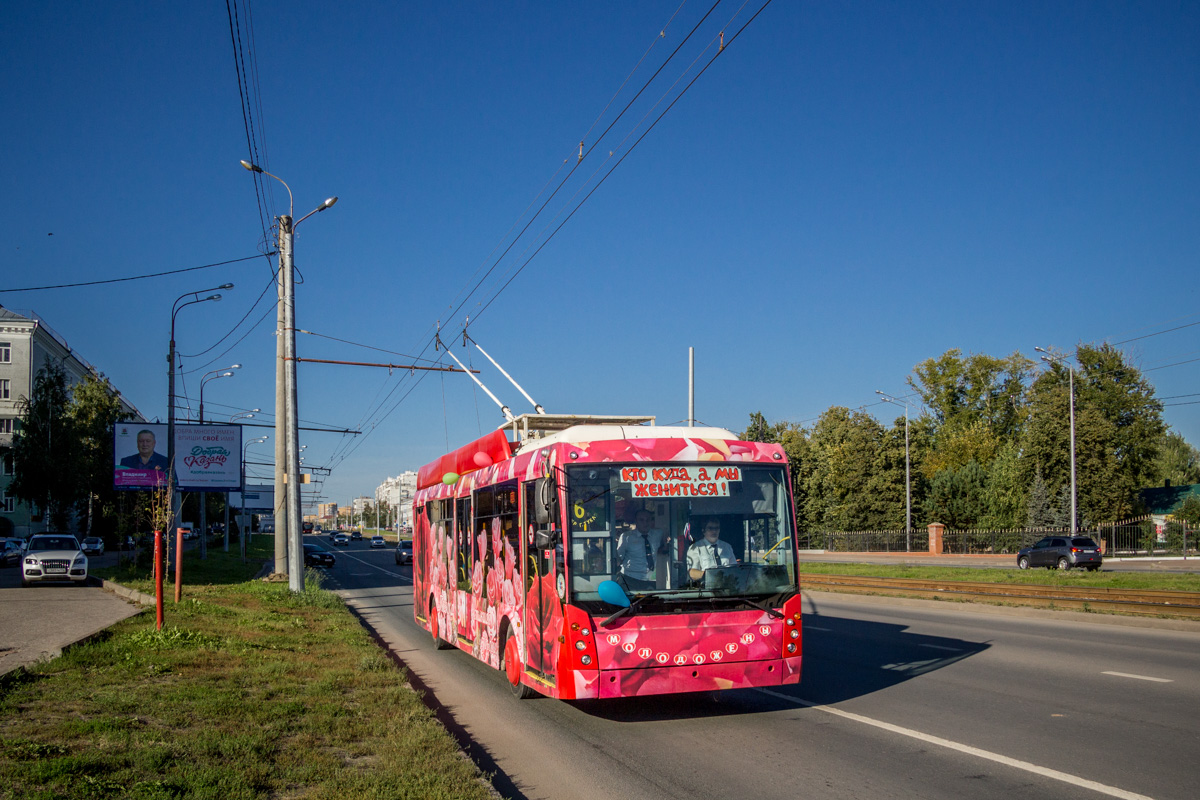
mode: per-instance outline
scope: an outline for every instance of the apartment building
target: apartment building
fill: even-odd
[[[35,312],[9,309],[0,305],[0,536],[26,536],[45,529],[40,509],[19,502],[7,492],[13,476],[12,444],[14,431],[19,430],[20,400],[29,397],[37,371],[50,362],[62,363],[70,384],[78,383],[88,373],[102,379],[103,374],[81,356]],[[136,422],[145,421],[139,411],[118,393],[117,397],[124,411]]]

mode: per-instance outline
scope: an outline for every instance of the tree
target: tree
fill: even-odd
[[[1022,527],[1027,513],[1027,490],[1020,461],[1020,449],[1016,442],[1009,442],[1003,445],[987,470],[984,492],[984,504],[986,511],[980,523],[983,527],[1004,529]]]
[[[1002,359],[978,353],[963,358],[959,349],[951,349],[936,359],[928,359],[915,367],[908,383],[916,391],[935,422],[935,446],[943,434],[981,426],[999,441],[1009,441],[1018,438],[1025,417],[1024,408],[1025,383],[1035,363],[1018,352]]]
[[[1036,471],[1028,492],[1026,526],[1033,528],[1043,528],[1055,526],[1060,513],[1051,498],[1051,494],[1039,470]]]
[[[1186,441],[1183,436],[1173,431],[1166,431],[1159,443],[1159,449],[1155,461],[1156,485],[1165,485],[1168,480],[1173,485],[1187,485],[1200,483],[1200,452]]]
[[[953,529],[963,529],[975,526],[987,511],[984,497],[986,474],[978,462],[972,461],[958,470],[944,470],[936,474],[930,485],[925,504],[925,514],[930,522],[940,522]]]
[[[1080,345],[1075,352],[1079,366],[1075,378],[1076,478],[1079,520],[1091,523],[1127,518],[1137,511],[1137,490],[1155,482],[1157,475],[1157,458],[1165,428],[1161,418],[1161,405],[1153,396],[1153,388],[1119,351],[1107,344],[1099,346]],[[1070,485],[1070,444],[1069,373],[1067,367],[1056,361],[1035,380],[1030,390],[1031,415],[1023,441],[1027,474],[1040,471],[1053,495]]]
[[[843,407],[832,407],[822,415],[814,427],[809,438],[812,466],[806,480],[805,491],[804,523],[808,530],[858,530],[867,529],[870,518],[865,500],[869,491],[868,485],[884,429],[874,418],[860,411],[853,412]]]
[[[103,531],[115,530],[117,494],[113,487],[113,426],[119,421],[132,418],[130,414],[123,412],[115,391],[107,379],[87,374],[72,390],[67,412],[74,426],[79,448],[78,459],[80,485],[87,524],[87,534],[92,535],[93,517],[103,520]]]
[[[14,435],[12,452],[14,475],[8,491],[20,501],[40,506],[48,517],[51,528],[63,531],[68,529],[72,507],[81,498],[78,440],[73,419],[68,413],[69,389],[63,364],[50,361],[40,368],[35,376],[30,396],[18,399],[19,426]]]

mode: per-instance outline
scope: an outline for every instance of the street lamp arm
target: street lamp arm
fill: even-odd
[[[302,222],[308,218],[331,207],[336,204],[339,198],[334,196],[329,198],[317,208],[297,221],[293,225],[293,230]]]
[[[285,186],[289,194],[289,217],[294,216],[292,210],[294,205],[291,190],[287,183],[277,176],[270,173],[258,166],[241,159],[241,165],[249,171],[262,174],[267,175],[275,179]]]

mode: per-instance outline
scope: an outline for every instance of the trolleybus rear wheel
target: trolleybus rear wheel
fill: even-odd
[[[508,629],[504,645],[504,664],[505,674],[511,690],[515,697],[519,699],[526,699],[534,696],[535,692],[527,686],[521,682],[521,675],[525,669],[521,660],[515,634],[512,628]]]

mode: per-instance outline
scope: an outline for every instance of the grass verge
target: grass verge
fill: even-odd
[[[1051,586],[1090,587],[1103,587],[1126,590],[1157,590],[1200,591],[1200,574],[1188,573],[1095,572],[1079,570],[1062,571],[1039,569],[1024,571],[1009,569],[983,569],[971,567],[952,567],[908,565],[833,563],[802,561],[798,567],[802,573],[928,580],[935,580]]]
[[[115,625],[103,638],[68,650],[62,657],[11,674],[0,682],[0,798],[222,798],[296,797],[317,798],[488,798],[493,796],[476,766],[463,757],[454,741],[406,682],[406,675],[381,652],[335,594],[319,588],[319,576],[309,572],[304,593],[291,594],[285,585],[252,580],[273,542],[265,536],[253,543],[251,563],[243,564],[236,553],[211,552],[204,563],[189,553],[184,561],[184,599],[178,606],[167,599],[163,631],[156,631],[153,611]],[[118,579],[152,595],[150,578],[129,566]]]

